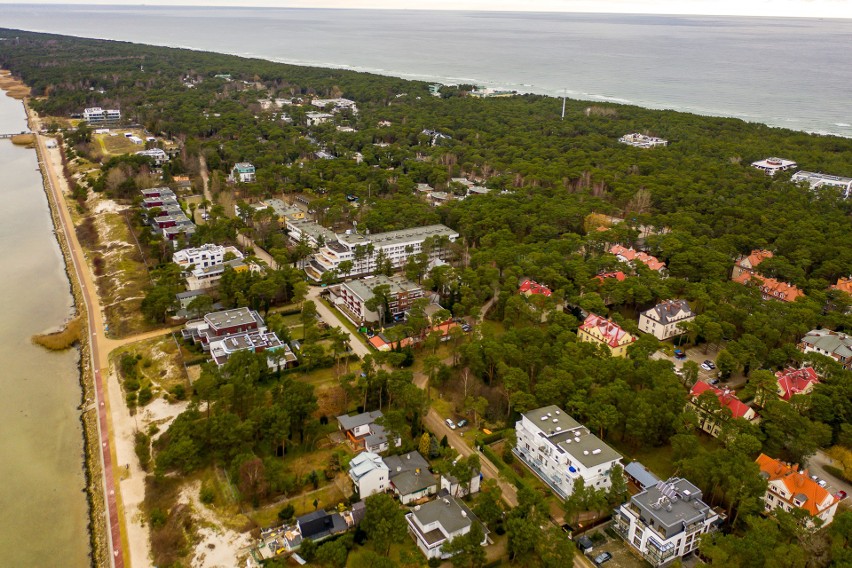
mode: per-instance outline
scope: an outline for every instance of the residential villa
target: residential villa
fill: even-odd
[[[622,357],[626,356],[628,347],[638,339],[613,322],[609,320],[594,314],[589,314],[578,329],[578,338],[580,341],[592,343],[605,346],[610,352],[613,357]]]
[[[448,495],[421,505],[415,506],[413,510],[406,515],[409,531],[415,540],[418,547],[428,559],[445,559],[452,556],[442,550],[443,545],[450,542],[455,538],[469,533],[473,523],[481,523],[469,508],[461,501]],[[484,535],[482,545],[486,544],[488,531],[486,527],[482,525]]]
[[[322,109],[332,106],[331,112],[337,112],[343,110],[349,109],[356,113],[357,113],[357,109],[356,102],[352,100],[344,98],[339,98],[323,99],[315,98],[311,100],[311,104],[315,107]]]
[[[809,331],[798,344],[798,348],[804,353],[818,353],[830,357],[842,365],[844,369],[852,369],[852,336],[842,333],[824,329],[817,329]]]
[[[205,290],[215,288],[219,283],[228,268],[232,269],[237,272],[246,271],[256,272],[261,270],[259,266],[245,263],[242,258],[235,258],[221,263],[205,267],[196,267],[192,269],[186,277],[187,287],[190,290]]]
[[[285,227],[288,220],[301,220],[305,218],[305,212],[301,209],[297,207],[289,205],[280,199],[272,198],[261,202],[262,205],[272,208],[277,218],[278,222],[281,227]]]
[[[852,178],[824,174],[805,171],[798,171],[791,177],[791,181],[796,182],[803,182],[808,184],[810,189],[814,190],[826,187],[835,187],[840,189],[845,199],[848,199],[852,194]]]
[[[162,166],[165,162],[169,161],[169,157],[163,149],[157,148],[153,148],[146,150],[136,152],[136,155],[147,157],[152,159],[153,163],[157,166]]]
[[[753,409],[738,399],[730,389],[719,389],[699,380],[690,391],[690,397],[687,407],[693,409],[699,417],[701,429],[714,437],[718,437],[724,424],[730,419],[741,419],[751,422],[757,422],[760,418]],[[717,398],[721,409],[712,410],[701,407],[698,401],[700,395],[707,391],[712,392]]]
[[[650,148],[660,146],[667,146],[668,141],[664,139],[656,137],[648,136],[638,133],[631,133],[623,136],[618,139],[619,142],[625,144],[640,148]]]
[[[414,300],[423,297],[423,289],[417,284],[401,276],[388,277],[384,275],[377,275],[356,280],[348,281],[329,288],[329,295],[332,302],[348,319],[359,326],[370,323],[379,323],[380,316],[378,312],[365,307],[374,297],[374,290],[379,286],[388,286],[387,305],[381,309],[387,310],[385,316],[395,320],[400,320],[411,307]]]
[[[617,257],[619,261],[635,266],[636,261],[640,262],[651,270],[665,275],[666,269],[666,264],[655,257],[644,252],[634,250],[633,248],[627,248],[621,245],[614,245],[610,248],[609,252]]]
[[[334,239],[328,240],[310,260],[305,269],[308,276],[318,282],[326,272],[335,271],[339,277],[370,274],[376,270],[383,259],[390,263],[391,269],[395,270],[403,267],[410,256],[427,251],[430,260],[442,259],[448,252],[444,245],[455,241],[460,234],[443,225],[431,225],[382,233],[364,235],[357,233],[335,235]],[[347,261],[352,262],[352,268],[346,273],[338,273],[340,264]],[[430,242],[434,245],[430,248],[423,246]]]
[[[378,454],[387,450],[389,446],[387,433],[382,425],[375,422],[384,416],[381,411],[364,412],[354,416],[343,415],[337,417],[339,430],[343,432],[351,446],[355,448]],[[398,447],[402,441],[397,437],[393,444]]]
[[[519,293],[528,297],[534,295],[540,295],[545,297],[549,297],[552,295],[552,291],[547,286],[538,283],[533,280],[527,279],[520,284]]]
[[[254,165],[248,162],[239,162],[234,165],[231,174],[233,180],[240,183],[250,183],[256,181],[256,170]]]
[[[614,271],[610,272],[603,272],[593,277],[603,284],[606,279],[614,279],[619,282],[623,282],[626,278],[625,274],[621,271]]]
[[[809,394],[820,381],[816,371],[811,367],[804,367],[800,369],[787,368],[783,371],[779,371],[775,373],[777,379],[778,393],[779,398],[788,402],[796,395],[804,395]]]
[[[752,162],[752,166],[765,172],[766,175],[773,175],[779,171],[784,171],[789,169],[793,169],[797,167],[797,163],[791,160],[775,157],[770,157],[763,160]]]
[[[583,477],[586,487],[605,490],[611,486],[610,474],[613,466],[621,462],[622,456],[558,407],[553,405],[523,413],[516,425],[517,445],[512,451],[563,500],[572,494],[576,480]]]
[[[232,246],[225,246],[209,243],[196,247],[183,249],[175,252],[172,257],[172,261],[176,264],[184,271],[188,270],[191,265],[197,268],[205,268],[223,263],[225,255],[229,253],[233,255],[235,259],[244,259],[243,255],[239,250]]]
[[[773,253],[767,250],[755,249],[748,255],[742,255],[736,259],[732,272],[732,280],[736,280],[744,274],[753,275],[757,274],[756,267],[765,260],[773,257]]]
[[[403,505],[407,505],[436,494],[438,490],[438,479],[430,470],[429,464],[418,451],[413,451],[403,455],[386,457],[384,461],[389,470],[390,482],[390,487]]]
[[[115,122],[121,120],[121,114],[120,110],[114,109],[103,109],[100,107],[93,107],[89,108],[85,108],[82,115],[83,120],[91,124],[101,124],[109,122]]]
[[[852,277],[842,277],[838,279],[836,284],[831,286],[830,289],[839,291],[844,292],[847,294],[852,295]]]
[[[640,314],[639,325],[640,330],[651,334],[661,341],[683,334],[684,331],[680,325],[694,320],[696,315],[691,309],[686,300],[667,300]]]
[[[702,500],[703,495],[700,489],[686,479],[673,477],[664,482],[660,481],[637,494],[619,508],[614,516],[614,528],[634,550],[653,566],[666,566],[697,551],[703,534],[715,532],[726,517],[720,510],[714,510]]]
[[[364,451],[355,456],[349,463],[349,476],[358,492],[359,498],[364,499],[374,494],[385,492],[389,486],[389,476],[390,470],[379,455],[372,452]]]
[[[756,462],[760,468],[761,476],[767,481],[768,487],[764,497],[766,511],[772,511],[779,508],[789,512],[797,508],[805,510],[810,517],[805,524],[809,527],[824,526],[831,523],[835,514],[840,499],[821,486],[809,476],[807,470],[798,470],[797,465],[791,465],[765,455],[761,453]]]

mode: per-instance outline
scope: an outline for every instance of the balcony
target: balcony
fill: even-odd
[[[672,543],[663,544],[650,535],[647,541],[647,548],[644,554],[645,556],[653,565],[658,566],[663,564],[673,557],[675,556],[676,546]]]

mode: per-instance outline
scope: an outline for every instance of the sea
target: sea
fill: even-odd
[[[57,329],[73,312],[73,299],[62,255],[55,234],[35,150],[14,145],[7,139],[0,140],[0,198],[4,202],[0,210],[0,439],[0,567],[50,566],[78,568],[90,567],[87,504],[83,466],[83,436],[79,410],[82,400],[78,349],[52,353],[31,343],[32,335]],[[13,133],[28,129],[23,104],[0,91],[0,133]]]
[[[227,53],[295,64],[356,70],[446,84],[475,84],[483,87],[596,101],[606,101],[715,116],[725,116],[801,131],[852,137],[852,20],[658,15],[274,8],[136,7],[37,5],[4,5],[0,14],[0,26],[29,30]]]

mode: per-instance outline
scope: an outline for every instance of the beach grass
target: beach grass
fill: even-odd
[[[62,351],[67,349],[78,343],[81,339],[84,332],[84,322],[81,316],[77,316],[67,322],[61,330],[51,333],[34,335],[32,339],[34,343],[52,351]]]

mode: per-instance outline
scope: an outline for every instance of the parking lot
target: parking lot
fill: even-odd
[[[585,534],[591,537],[592,533],[598,533],[604,536],[606,539],[603,543],[595,545],[591,552],[588,552],[586,556],[591,560],[604,552],[608,552],[612,555],[612,559],[601,565],[607,568],[642,568],[648,565],[644,561],[639,558],[630,550],[628,545],[620,537],[613,537],[606,533],[603,528],[598,528]]]

